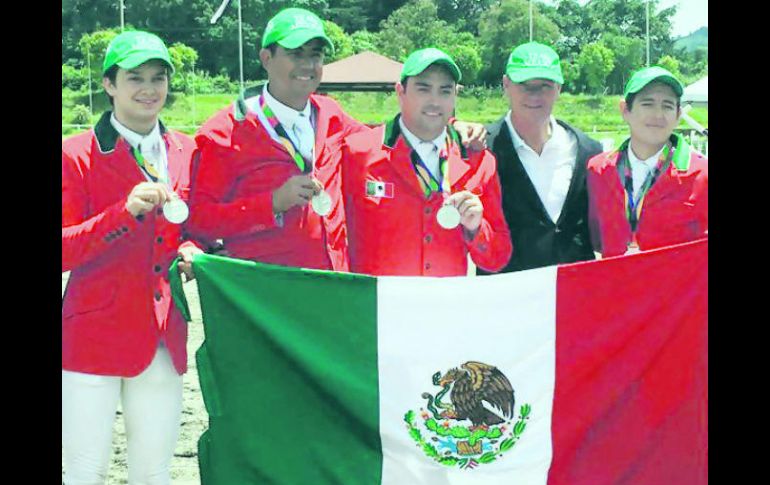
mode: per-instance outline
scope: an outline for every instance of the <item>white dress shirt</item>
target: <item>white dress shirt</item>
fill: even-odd
[[[113,111],[109,121],[119,134],[134,148],[138,149],[147,163],[151,164],[160,177],[158,181],[164,183],[168,181],[167,154],[166,147],[160,132],[159,124],[157,121],[151,132],[147,135],[141,135],[126,127],[118,121]],[[151,177],[143,172],[148,181],[152,181]]]
[[[447,133],[446,130],[442,130],[441,134],[431,141],[424,141],[420,139],[409,130],[404,123],[402,118],[398,117],[401,130],[404,136],[420,157],[423,162],[433,176],[441,183],[442,179],[439,164],[441,150],[445,147]]]
[[[272,111],[282,126],[293,143],[305,160],[309,160],[311,164],[314,160],[315,135],[313,113],[309,99],[306,103],[305,107],[300,111],[294,109],[280,102],[270,94],[265,83],[262,93],[266,103]],[[258,106],[258,96],[254,96],[246,100],[247,106],[254,112]]]
[[[514,148],[520,159],[522,164],[549,216],[554,223],[558,220],[568,193],[577,157],[577,138],[557,123],[554,117],[550,118],[551,137],[545,142],[541,155],[527,145],[514,128],[511,119],[510,109],[505,118],[510,133]]]
[[[629,143],[628,158],[630,164],[632,176],[633,188],[634,202],[638,202],[640,198],[640,191],[643,184],[648,175],[653,172],[662,153],[665,147],[665,145],[653,156],[645,160],[640,160],[634,153],[632,148]]]

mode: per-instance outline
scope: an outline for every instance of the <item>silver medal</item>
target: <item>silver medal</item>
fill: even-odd
[[[175,198],[163,204],[163,214],[167,221],[174,224],[180,224],[187,220],[189,213],[188,205],[180,198]]]
[[[315,213],[322,217],[327,215],[330,213],[332,206],[332,201],[330,196],[326,191],[322,190],[320,193],[312,197],[311,201],[311,205]]]
[[[454,229],[459,225],[461,220],[461,216],[458,210],[451,204],[447,204],[442,206],[438,211],[436,217],[439,224],[442,228],[447,229]]]

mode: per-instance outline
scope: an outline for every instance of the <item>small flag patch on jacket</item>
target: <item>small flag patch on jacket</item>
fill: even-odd
[[[393,198],[394,187],[393,183],[384,182],[378,181],[373,181],[371,180],[366,182],[366,196],[376,197]]]

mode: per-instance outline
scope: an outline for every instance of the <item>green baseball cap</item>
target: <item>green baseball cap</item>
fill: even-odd
[[[448,54],[441,50],[436,48],[424,48],[411,53],[403,64],[401,75],[401,81],[408,77],[418,75],[431,65],[436,63],[447,65],[456,83],[461,80],[461,71],[453,59]]]
[[[564,84],[560,61],[558,54],[549,46],[536,42],[528,42],[517,47],[511,52],[506,65],[506,74],[513,83],[522,83],[532,79],[545,79],[553,81],[559,84]]]
[[[323,23],[317,15],[307,10],[299,8],[286,8],[270,19],[263,35],[261,44],[263,48],[275,43],[287,49],[296,49],[315,38],[319,38],[325,41],[333,55],[334,47],[332,42],[325,33]]]
[[[174,70],[167,47],[161,39],[153,34],[141,31],[125,31],[113,38],[108,47],[103,61],[103,74],[115,64],[124,69],[132,69],[152,59],[163,60],[168,66],[173,74]]]
[[[624,94],[624,98],[628,98],[629,95],[637,93],[650,83],[654,81],[658,81],[670,85],[678,97],[682,96],[684,88],[680,81],[669,71],[659,66],[653,66],[641,69],[633,74],[625,86]]]

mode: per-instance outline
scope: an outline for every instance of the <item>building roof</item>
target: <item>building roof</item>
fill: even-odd
[[[323,78],[318,91],[391,91],[395,83],[399,81],[402,68],[402,64],[389,58],[370,51],[366,51],[355,55],[345,58],[324,66]]]
[[[695,105],[708,105],[708,76],[706,76],[685,88],[681,101],[683,103],[692,103]]]

